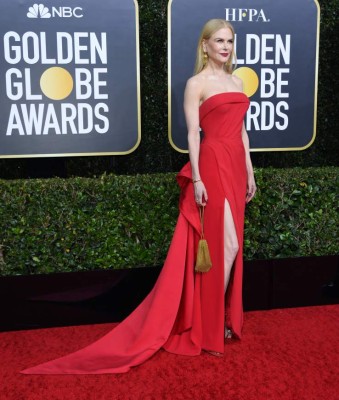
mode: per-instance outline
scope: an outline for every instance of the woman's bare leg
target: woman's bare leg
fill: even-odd
[[[229,203],[225,198],[224,211],[224,290],[226,294],[226,292],[228,285],[233,264],[236,256],[238,252],[239,248],[234,222]],[[225,338],[232,338],[232,331],[225,326]],[[224,354],[213,351],[208,351],[209,354],[216,356],[222,356]]]
[[[226,294],[228,285],[233,264],[239,249],[239,246],[235,227],[233,218],[230,207],[229,203],[225,198],[224,215],[224,290]],[[232,331],[225,326],[225,338],[232,338]]]
[[[235,259],[239,249],[238,241],[235,227],[233,218],[230,207],[229,202],[225,198],[224,213],[224,288],[225,294],[227,289],[230,277],[231,270]]]

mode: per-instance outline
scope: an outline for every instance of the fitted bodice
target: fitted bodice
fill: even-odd
[[[249,99],[243,92],[225,92],[213,95],[205,100],[200,106],[199,111],[200,126],[204,133],[204,141],[228,141],[241,140],[241,133],[244,116],[249,106]]]

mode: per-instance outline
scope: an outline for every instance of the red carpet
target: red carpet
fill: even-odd
[[[251,312],[245,313],[245,322],[242,341],[227,341],[224,358],[218,358],[205,354],[195,357],[178,356],[161,351],[144,364],[133,369],[126,374],[112,375],[52,376],[27,376],[18,374],[20,370],[78,349],[98,338],[111,329],[112,324],[59,328],[25,331],[0,333],[0,351],[1,361],[0,384],[0,400],[60,400],[111,400],[115,399],[170,400],[212,399],[249,400],[339,400],[339,305]]]

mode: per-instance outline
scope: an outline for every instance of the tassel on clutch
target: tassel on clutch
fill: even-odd
[[[204,238],[204,206],[202,206],[199,211],[200,211],[201,229],[201,237],[198,244],[198,248],[196,260],[195,271],[198,272],[208,272],[212,266],[212,264],[209,251],[207,242]]]

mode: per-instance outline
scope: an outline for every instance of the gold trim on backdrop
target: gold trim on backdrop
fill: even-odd
[[[171,145],[175,150],[181,153],[188,153],[188,150],[185,150],[180,148],[176,146],[172,138],[172,125],[171,123],[172,119],[171,98],[172,98],[171,93],[171,7],[173,0],[169,0],[168,5],[167,21],[168,27],[168,138]]]
[[[318,0],[314,0],[315,5],[316,3],[317,11],[317,28],[316,47],[316,51],[315,72],[315,83],[314,104],[314,130],[312,138],[309,144],[299,150],[303,150],[311,146],[315,140],[316,136],[317,120],[318,95],[318,81],[319,59],[319,53],[320,31],[320,6]]]
[[[136,44],[136,62],[137,84],[137,126],[138,132],[137,141],[133,148],[132,148],[126,152],[114,153],[118,155],[129,154],[135,151],[140,144],[141,140],[141,100],[140,77],[140,49],[139,26],[139,8],[137,0],[133,0],[135,7],[135,22]]]
[[[119,152],[112,153],[114,152],[86,153],[65,153],[43,154],[36,154],[14,155],[0,155],[0,159],[13,158],[51,158],[70,157],[97,156],[103,156],[116,155],[120,155],[129,154],[130,150],[126,152]]]
[[[316,136],[317,112],[318,81],[319,48],[320,26],[320,6],[317,0],[313,0],[317,8],[317,23],[316,46],[315,74],[315,82],[314,105],[314,126],[312,138],[308,144],[302,147],[278,148],[251,148],[250,151],[253,152],[262,152],[285,151],[301,151],[306,149],[312,145],[315,140]],[[168,16],[167,20],[168,24],[168,135],[169,141],[172,147],[177,151],[181,153],[188,153],[188,150],[182,149],[175,145],[172,138],[171,119],[172,115],[171,110],[171,7],[174,0],[169,0],[168,5]]]
[[[13,158],[42,158],[65,157],[95,156],[126,155],[131,153],[137,149],[140,144],[141,140],[141,102],[140,79],[140,52],[139,29],[139,8],[137,0],[133,0],[135,8],[135,19],[136,41],[136,62],[137,92],[137,129],[138,131],[137,140],[134,146],[130,149],[126,151],[120,152],[97,152],[75,153],[66,153],[44,154],[5,155],[0,155],[0,159]]]

